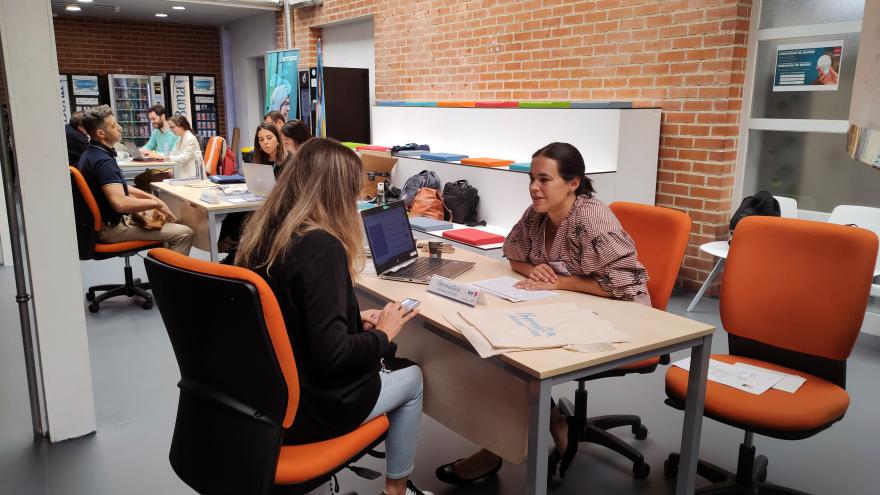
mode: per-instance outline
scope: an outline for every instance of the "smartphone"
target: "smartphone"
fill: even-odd
[[[400,302],[404,311],[404,316],[408,315],[415,309],[420,305],[420,301],[415,299],[407,298]]]

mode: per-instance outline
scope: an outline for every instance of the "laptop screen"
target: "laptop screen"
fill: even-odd
[[[377,273],[380,274],[395,266],[418,256],[403,201],[393,203],[362,211],[362,215],[366,234]]]

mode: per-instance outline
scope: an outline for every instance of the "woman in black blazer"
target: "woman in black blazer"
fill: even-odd
[[[413,469],[415,446],[422,413],[422,373],[417,365],[391,371],[385,366],[393,355],[393,339],[417,311],[405,314],[399,302],[390,303],[381,310],[360,311],[352,283],[364,263],[362,230],[356,205],[364,174],[360,160],[354,152],[330,139],[310,139],[300,148],[292,163],[283,169],[267,202],[246,221],[235,263],[259,272],[266,279],[278,299],[287,327],[298,369],[301,394],[299,407],[292,426],[285,434],[285,442],[291,444],[314,442],[339,436],[382,414],[388,414],[390,426],[386,441],[387,461],[385,494],[427,495],[407,480]]]

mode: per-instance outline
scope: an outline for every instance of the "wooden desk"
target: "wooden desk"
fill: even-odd
[[[709,351],[714,327],[637,304],[563,291],[556,297],[521,303],[517,306],[572,302],[595,311],[631,337],[633,342],[617,345],[614,351],[584,354],[558,349],[513,353],[486,359],[480,358],[461,334],[444,319],[443,314],[458,311],[466,306],[426,292],[426,286],[378,279],[374,274],[362,274],[357,282],[358,296],[363,308],[381,308],[387,301],[414,297],[421,301],[420,316],[411,321],[398,337],[399,353],[420,363],[425,379],[424,412],[464,437],[512,462],[528,461],[526,494],[546,494],[547,453],[549,449],[550,394],[552,386],[602,372],[649,357],[691,348],[691,374],[699,379],[690,381],[682,435],[681,456],[676,494],[693,494],[699,448]],[[450,258],[477,262],[475,267],[456,279],[466,282],[513,274],[507,262],[459,249]],[[479,307],[497,308],[513,306],[510,302],[487,296],[487,303]]]
[[[199,199],[203,191],[216,185],[208,181],[204,181],[195,187],[187,185],[170,185],[163,182],[152,183],[153,193],[165,202],[178,219],[179,223],[190,227],[194,232],[194,246],[210,253],[210,259],[214,262],[219,261],[219,254],[217,244],[221,222],[228,213],[255,211],[263,202],[241,204],[225,203],[215,204],[204,202]]]

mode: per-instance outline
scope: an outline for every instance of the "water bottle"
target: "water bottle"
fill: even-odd
[[[377,191],[376,202],[377,206],[385,204],[385,191],[384,182],[378,182],[377,185]]]
[[[195,155],[195,177],[201,181],[205,180],[205,174],[204,161],[201,153],[197,152]]]

